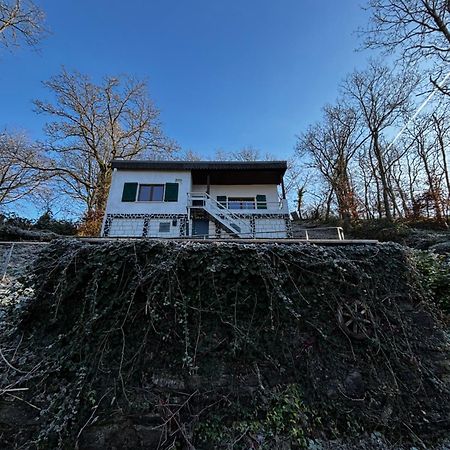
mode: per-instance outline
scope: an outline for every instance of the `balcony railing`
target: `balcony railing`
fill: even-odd
[[[286,198],[276,202],[249,200],[232,200],[220,201],[214,200],[219,208],[238,214],[241,213],[251,213],[260,214],[269,213],[288,214],[288,206]],[[188,194],[188,207],[202,207],[205,198],[207,197],[213,200],[212,197],[203,192],[192,192]]]

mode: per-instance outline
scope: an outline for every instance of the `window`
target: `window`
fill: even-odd
[[[138,201],[163,201],[164,191],[164,185],[157,185],[143,184],[139,186]]]
[[[255,200],[254,198],[236,197],[229,197],[228,200],[228,208],[231,209],[255,209]]]
[[[170,222],[160,222],[159,225],[159,232],[162,233],[166,233],[170,232]]]
[[[262,195],[262,194],[256,196],[257,205],[257,209],[267,209],[267,202],[266,195]]]

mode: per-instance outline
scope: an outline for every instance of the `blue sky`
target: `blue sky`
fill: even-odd
[[[358,0],[58,0],[35,0],[46,12],[48,25],[52,33],[41,44],[38,52],[25,48],[0,54],[0,128],[27,130],[32,138],[41,138],[44,118],[33,113],[32,99],[48,97],[40,82],[59,72],[61,66],[86,73],[98,80],[104,75],[127,73],[148,79],[152,98],[160,109],[165,133],[186,149],[211,156],[216,149],[235,150],[248,146],[272,153],[281,159],[292,153],[297,135],[319,117],[321,106],[336,99],[339,84],[343,77],[355,68],[364,66],[368,54],[354,52],[359,43],[353,31],[366,24],[367,16]]]

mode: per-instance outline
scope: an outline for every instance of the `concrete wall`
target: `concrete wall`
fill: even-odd
[[[151,237],[172,238],[180,237],[180,220],[176,220],[176,225],[173,225],[173,220],[158,218],[160,219],[150,219],[149,224],[147,235],[147,237]],[[159,227],[160,223],[169,223],[169,232],[160,232]]]
[[[259,218],[255,219],[255,234],[257,238],[287,238],[286,219],[279,217],[281,218]]]
[[[114,237],[141,237],[143,233],[144,219],[132,219],[120,218],[116,218],[112,220],[109,232],[109,236]]]

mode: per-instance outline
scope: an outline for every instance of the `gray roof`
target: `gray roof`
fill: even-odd
[[[254,170],[272,170],[285,172],[287,168],[287,161],[165,161],[143,160],[127,160],[117,159],[112,161],[112,168],[116,169],[131,170]]]

